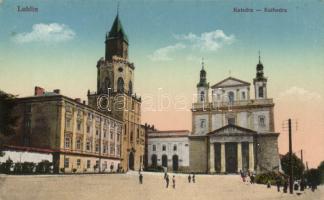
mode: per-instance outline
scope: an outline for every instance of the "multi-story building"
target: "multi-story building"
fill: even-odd
[[[54,172],[102,172],[115,171],[120,167],[121,141],[123,122],[107,115],[85,104],[85,102],[81,103],[79,99],[72,99],[60,94],[59,90],[54,90],[54,92],[45,92],[41,87],[35,87],[35,96],[20,98],[15,99],[16,105],[12,114],[17,117],[17,126],[15,135],[10,142],[11,147],[18,146],[35,147],[45,149],[53,155]]]
[[[189,169],[189,141],[188,137],[190,133],[188,130],[173,130],[159,131],[155,130],[147,133],[147,143],[148,155],[147,153],[148,167],[151,168],[156,168],[157,166],[161,166],[166,168],[172,171],[185,171]]]
[[[129,41],[120,21],[118,14],[117,14],[110,31],[106,34],[105,47],[105,58],[101,58],[97,63],[97,90],[95,93],[88,91],[88,101],[91,106],[104,111],[115,118],[123,121],[122,148],[121,147],[122,167],[125,170],[137,170],[143,167],[144,157],[144,149],[145,131],[141,124],[141,98],[136,96],[134,92],[134,83],[135,65],[128,60],[128,49]]]
[[[194,103],[192,109],[192,133],[190,137],[190,168],[195,171],[227,173],[235,173],[241,170],[247,170],[259,172],[277,170],[279,169],[279,162],[278,145],[277,141],[279,133],[274,133],[274,104],[272,99],[267,97],[267,79],[264,75],[263,70],[263,65],[259,59],[256,76],[253,80],[254,88],[254,100],[250,96],[250,83],[231,77],[229,77],[217,83],[211,87],[211,95],[209,91],[210,88],[206,78],[206,72],[203,64],[200,74],[200,80],[197,86],[197,102]]]

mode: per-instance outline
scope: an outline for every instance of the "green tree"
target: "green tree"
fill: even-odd
[[[320,177],[321,175],[319,169],[312,169],[308,170],[305,174],[305,176],[309,184],[319,185],[321,182],[321,177]]]
[[[2,148],[3,150],[3,145],[14,135],[15,131],[17,117],[12,116],[12,109],[13,109],[15,105],[15,101],[13,100],[17,97],[16,96],[9,94],[6,93],[0,90],[0,157],[1,156],[5,155],[4,154],[1,150]]]
[[[318,168],[320,175],[321,179],[321,183],[324,184],[324,161],[323,161],[319,164]]]
[[[295,180],[300,179],[302,177],[305,167],[301,160],[294,154],[292,156],[293,174]],[[282,168],[285,174],[288,175],[290,174],[289,157],[289,153],[287,153],[281,158],[281,162]]]

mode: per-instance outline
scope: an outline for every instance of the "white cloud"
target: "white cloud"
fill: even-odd
[[[279,94],[279,99],[283,99],[286,98],[298,100],[307,101],[317,101],[322,99],[321,95],[315,92],[309,91],[303,88],[297,87],[298,86],[294,86]]]
[[[235,40],[235,36],[233,35],[226,35],[223,30],[216,30],[214,31],[201,33],[201,36],[191,33],[184,35],[175,35],[175,38],[179,40],[187,41],[191,43],[192,47],[202,49],[200,50],[215,51],[226,45],[232,44]]]
[[[4,1],[5,0],[0,0],[0,4],[2,4]]]
[[[39,24],[35,24],[32,26],[32,30],[31,32],[27,32],[19,33],[14,36],[13,35],[13,40],[18,43],[43,42],[49,42],[51,43],[67,41],[73,39],[75,36],[75,32],[70,28],[67,25],[63,24],[54,23],[46,24],[41,23]]]
[[[169,55],[180,49],[184,49],[186,47],[185,45],[181,43],[178,43],[174,45],[171,45],[155,50],[152,55],[149,55],[149,58],[154,61],[169,61],[174,59]]]
[[[202,58],[191,54],[190,54],[186,56],[186,60],[192,62],[193,61],[194,62],[201,63],[202,62]]]

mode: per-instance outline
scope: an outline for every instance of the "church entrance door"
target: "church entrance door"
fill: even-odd
[[[225,143],[225,150],[226,168],[226,172],[229,173],[237,173],[237,143]]]

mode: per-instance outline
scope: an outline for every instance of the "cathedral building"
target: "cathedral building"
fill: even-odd
[[[123,28],[118,13],[110,30],[106,35],[105,42],[105,58],[101,58],[97,63],[97,91],[94,93],[88,92],[88,99],[89,105],[103,111],[117,119],[123,121],[123,131],[121,152],[122,162],[121,166],[125,170],[137,170],[143,167],[144,158],[145,138],[144,129],[141,125],[141,98],[136,96],[134,92],[134,78],[135,68],[134,64],[129,61],[128,56],[128,52],[129,40]]]
[[[202,68],[200,72],[200,80],[197,86],[197,101],[193,103],[192,112],[192,132],[189,138],[190,142],[190,169],[197,172],[218,173],[236,173],[241,170],[246,171],[266,172],[279,170],[278,135],[274,129],[274,103],[272,98],[268,98],[267,91],[267,79],[264,75],[263,69],[264,67],[259,57],[259,62],[256,67],[256,76],[253,80],[253,86],[254,100],[250,95],[250,83],[233,77],[229,77],[215,84],[210,87],[206,77],[207,73],[202,62]]]

